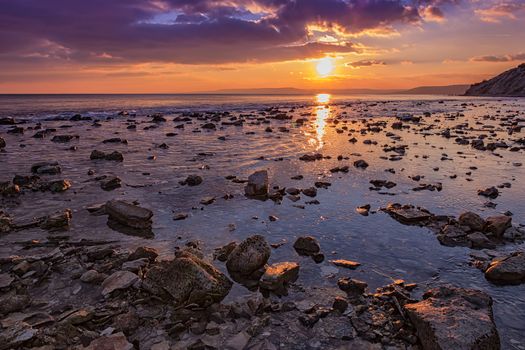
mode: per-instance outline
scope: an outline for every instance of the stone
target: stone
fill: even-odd
[[[497,216],[492,216],[487,218],[486,221],[485,232],[491,234],[492,234],[496,237],[501,238],[507,229],[512,226],[512,217],[503,215],[499,215]]]
[[[48,182],[48,187],[51,192],[58,193],[63,192],[67,190],[71,187],[71,182],[68,180],[56,180],[58,181],[53,181],[49,183]]]
[[[485,220],[480,217],[480,216],[472,212],[463,212],[459,217],[458,221],[461,226],[468,226],[471,230],[476,231],[483,231],[483,230],[485,226]]]
[[[226,263],[229,274],[237,274],[243,276],[248,276],[260,269],[267,263],[271,253],[271,249],[263,236],[255,235],[247,238],[234,248],[230,254]]]
[[[260,288],[266,290],[274,292],[277,295],[287,295],[286,289],[288,284],[296,281],[299,275],[300,265],[294,262],[280,262],[267,267],[265,272],[261,278],[259,284]]]
[[[82,282],[96,284],[103,282],[107,277],[107,275],[99,272],[95,270],[89,270],[85,272],[79,277]]]
[[[316,239],[314,237],[308,236],[301,236],[303,237],[298,237],[294,244],[294,248],[297,252],[298,254],[308,256],[312,256],[320,252],[320,246]]]
[[[483,190],[478,190],[478,195],[484,196],[489,198],[494,199],[498,197],[499,196],[499,192],[497,188],[495,187],[491,187]]]
[[[247,332],[243,331],[230,338],[225,344],[225,349],[228,350],[244,350],[248,344],[251,338],[251,337]]]
[[[6,142],[1,136],[0,138],[0,150],[4,149],[6,146]]]
[[[110,219],[112,219],[121,224],[132,228],[141,229],[151,229],[153,212],[151,210],[134,205],[121,200],[113,200],[107,202],[105,206],[106,213],[108,214]]]
[[[521,252],[516,252],[502,258],[497,258],[492,261],[485,272],[485,277],[490,281],[497,284],[506,285],[515,285],[525,283],[525,253]]]
[[[59,162],[53,161],[55,162],[40,162],[32,165],[31,168],[31,172],[33,173],[40,174],[55,175],[61,173],[61,168],[58,163]]]
[[[110,153],[106,153],[101,151],[95,150],[93,150],[90,155],[90,159],[93,160],[104,160],[122,162],[124,159],[122,153],[118,152],[119,151],[114,151]]]
[[[127,261],[131,261],[141,259],[147,259],[152,262],[154,262],[158,256],[158,252],[153,248],[148,247],[140,246],[131,254],[129,256]]]
[[[95,339],[85,348],[82,350],[130,350],[134,349],[134,345],[130,343],[122,332],[114,334],[100,337]]]
[[[486,235],[480,232],[474,232],[472,233],[467,235],[467,239],[471,242],[472,248],[473,248],[484,249],[482,248],[492,249],[496,248],[496,244],[491,241]]]
[[[248,177],[248,182],[245,188],[245,192],[246,196],[251,197],[265,197],[268,195],[269,187],[269,178],[267,170],[261,170],[254,173]]]
[[[69,228],[70,223],[72,218],[72,212],[70,209],[66,209],[62,212],[57,213],[41,218],[39,224],[40,228],[51,231],[65,229]]]
[[[369,165],[366,161],[362,160],[358,160],[353,163],[354,167],[359,168],[366,169]]]
[[[368,285],[367,283],[356,279],[346,278],[340,278],[337,283],[339,288],[346,293],[350,299],[354,299],[358,298],[364,294]]]
[[[317,188],[315,187],[309,187],[311,188],[302,189],[302,193],[307,196],[310,197],[316,197],[317,193]]]
[[[101,283],[103,288],[102,293],[103,296],[107,296],[116,290],[126,289],[130,287],[139,280],[139,277],[135,274],[131,272],[127,271],[116,271],[108,277]]]
[[[449,224],[444,226],[439,233],[437,237],[440,243],[446,246],[469,246],[470,244],[467,238],[467,233],[460,226],[454,225]]]
[[[347,309],[348,307],[348,303],[346,299],[342,297],[338,296],[337,295],[334,299],[334,301],[332,307],[333,309],[339,311],[340,313],[344,313]]]
[[[0,273],[0,289],[4,288],[9,287],[14,280],[15,280],[14,277],[7,273]]]
[[[5,213],[0,210],[0,234],[3,233],[7,233],[11,231],[12,227],[12,221],[10,217]]]
[[[221,272],[209,263],[186,251],[177,252],[173,260],[159,262],[147,271],[145,275],[145,283],[152,287],[155,292],[168,297],[175,306],[195,303],[201,306],[208,306],[214,303],[220,302],[229,292],[232,286],[232,282]]]
[[[498,333],[493,320],[492,301],[490,296],[480,291],[469,289],[456,288],[451,286],[443,286],[426,292],[422,301],[405,305],[405,309],[417,332],[418,337],[424,349],[446,350],[451,349],[463,350],[480,349],[500,349],[500,342]]]
[[[237,243],[235,242],[231,242],[220,248],[215,249],[214,254],[214,259],[216,259],[220,261],[225,262],[227,261],[229,256],[233,250],[237,247]]]
[[[138,273],[141,269],[145,268],[149,263],[149,259],[145,258],[141,258],[136,260],[128,261],[122,264],[122,270]]]
[[[360,263],[353,261],[346,260],[342,259],[338,259],[336,260],[331,260],[332,263],[337,266],[351,269],[355,269],[361,265]]]
[[[121,188],[121,180],[119,177],[115,176],[109,176],[100,181],[100,185],[103,190],[107,191],[111,191],[117,188]]]
[[[401,223],[410,224],[415,224],[420,223],[426,221],[432,217],[430,213],[414,207],[410,205],[389,204],[385,210],[389,214],[395,219]]]
[[[200,185],[203,181],[202,177],[197,175],[189,175],[182,183],[182,184],[190,186],[196,186]]]

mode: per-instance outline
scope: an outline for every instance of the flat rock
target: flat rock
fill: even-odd
[[[117,271],[105,279],[102,284],[103,289],[101,294],[105,296],[116,290],[124,289],[128,288],[134,284],[140,278],[135,274],[128,271]]]
[[[144,208],[119,200],[113,200],[107,202],[105,206],[106,213],[108,214],[110,218],[114,220],[123,225],[134,228],[139,229],[146,229],[151,228],[152,224],[151,217],[152,219],[153,213],[151,210]]]
[[[331,260],[330,262],[337,266],[351,269],[355,269],[361,265],[359,262],[352,261],[343,259],[339,259],[335,260]]]
[[[424,349],[446,350],[451,349],[460,350],[483,349],[500,349],[500,342],[498,333],[493,320],[492,305],[492,300],[490,296],[480,291],[469,289],[463,289],[450,286],[444,286],[426,292],[423,300],[417,303],[405,305],[405,309],[416,330],[420,341]]]

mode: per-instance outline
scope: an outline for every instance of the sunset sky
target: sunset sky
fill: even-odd
[[[215,0],[0,0],[0,93],[158,93],[206,91],[229,88],[293,87],[313,89],[376,88],[381,89],[414,87],[420,85],[445,85],[477,82],[525,61],[525,0]],[[319,73],[319,62],[328,63],[327,72]]]

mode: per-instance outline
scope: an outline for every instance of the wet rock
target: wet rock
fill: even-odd
[[[109,215],[109,219],[117,222],[125,226],[138,229],[150,229],[152,225],[152,219],[153,214],[151,210],[144,208],[119,200],[113,200],[107,202],[105,206],[106,213]]]
[[[299,273],[299,264],[292,262],[283,262],[274,264],[268,267],[262,277],[259,283],[261,290],[271,291],[277,295],[287,295],[287,285],[296,281],[298,277]]]
[[[5,140],[1,137],[0,138],[0,150],[4,149],[6,146],[7,145]]]
[[[483,231],[485,226],[485,220],[483,219],[478,215],[472,212],[463,212],[459,217],[458,221],[461,226],[465,226],[469,227],[472,231]]]
[[[170,261],[162,261],[151,268],[146,272],[145,281],[149,286],[153,287],[154,291],[162,295],[166,295],[176,305],[188,304],[195,303],[202,306],[207,306],[220,301],[228,294],[232,286],[232,282],[222,273],[209,263],[188,252],[182,251],[177,253],[174,259]]]
[[[181,182],[181,185],[195,186],[200,185],[203,181],[202,177],[197,175],[189,175],[185,180]]]
[[[485,273],[485,277],[490,281],[497,284],[507,285],[508,284],[512,285],[525,283],[525,253],[521,252],[517,252],[501,258],[497,258],[492,261]]]
[[[106,153],[101,151],[95,150],[93,150],[90,155],[90,159],[93,160],[104,160],[122,162],[124,159],[122,153],[118,152],[119,151],[114,151],[110,153]]]
[[[40,228],[51,231],[56,230],[68,229],[72,218],[72,211],[69,209],[65,209],[64,211],[57,213],[41,218],[39,224]]]
[[[302,161],[311,162],[323,159],[323,155],[319,153],[314,153],[316,154],[306,154],[302,155],[299,159]]]
[[[147,259],[151,262],[154,262],[158,256],[158,252],[153,248],[147,247],[139,247],[128,257],[128,261],[131,261],[139,259]]]
[[[56,180],[58,181],[53,181],[48,183],[46,187],[52,192],[55,193],[59,193],[64,192],[70,188],[72,183],[68,180]]]
[[[133,343],[130,343],[122,332],[114,334],[100,337],[94,340],[85,348],[82,350],[130,350],[134,349]]]
[[[432,217],[432,214],[425,210],[415,207],[411,205],[403,205],[396,203],[394,204],[389,204],[385,210],[389,214],[395,219],[403,223],[410,224],[415,224],[426,221]]]
[[[310,256],[312,256],[320,252],[320,245],[314,237],[308,236],[301,236],[303,237],[298,237],[293,246],[299,255]]]
[[[174,215],[173,220],[175,221],[184,220],[190,216],[186,213],[178,213]]]
[[[52,142],[61,143],[66,143],[76,138],[78,139],[80,137],[77,135],[55,135],[51,140]]]
[[[338,260],[331,260],[330,262],[337,266],[346,268],[350,269],[354,269],[358,268],[361,264],[357,262],[348,260],[340,259],[336,259]]]
[[[441,230],[437,237],[440,243],[446,246],[469,246],[470,244],[467,238],[467,233],[460,226],[454,225],[449,224],[444,226]]]
[[[213,255],[215,260],[216,259],[223,262],[227,261],[229,256],[233,250],[237,247],[237,243],[235,242],[231,242],[220,248],[215,249],[215,250]]]
[[[493,235],[496,237],[501,238],[507,229],[512,226],[512,219],[510,216],[502,215],[495,216],[489,217],[486,220],[485,232]]]
[[[483,190],[478,190],[478,195],[484,196],[489,198],[494,199],[498,197],[499,196],[499,192],[497,188],[495,187],[491,187]]]
[[[234,248],[232,252],[229,255],[226,265],[229,273],[235,278],[233,275],[238,275],[247,277],[251,276],[265,265],[269,258],[271,253],[271,249],[263,236],[255,235],[247,238]]]
[[[58,163],[59,162],[41,162],[39,163],[33,164],[31,167],[31,173],[42,174],[55,175],[61,173],[61,169]]]
[[[311,188],[302,189],[302,193],[307,196],[310,197],[315,197],[317,195],[317,191],[316,187],[309,187]]]
[[[247,185],[245,187],[245,192],[246,196],[251,197],[267,197],[269,188],[269,182],[268,173],[266,170],[262,170],[256,172],[249,176]]]
[[[358,301],[362,300],[362,297],[366,290],[367,286],[368,286],[366,282],[355,279],[349,278],[340,278],[337,283],[339,288],[346,293],[350,301],[354,303]]]
[[[364,169],[368,167],[369,165],[366,161],[362,160],[358,160],[353,163],[354,167],[359,168],[360,168]]]
[[[340,311],[338,312],[343,313],[347,310],[348,306],[348,303],[346,299],[342,297],[338,296],[336,296],[332,305],[332,308],[335,310]]]
[[[486,235],[480,232],[474,232],[472,233],[467,235],[467,238],[471,243],[472,248],[482,249],[486,248],[488,249],[492,249],[496,248],[496,244],[489,239]]]
[[[130,287],[139,280],[139,277],[135,274],[131,272],[127,271],[116,271],[105,279],[102,283],[103,290],[102,291],[102,295],[105,296],[110,295],[113,291],[117,290],[126,289]]]
[[[492,305],[492,300],[490,296],[480,291],[469,289],[464,289],[446,286],[426,291],[424,300],[417,303],[405,305],[405,309],[416,330],[420,341],[425,349],[456,349],[460,350],[481,349],[500,349],[500,342],[498,333],[493,320]]]
[[[369,204],[365,204],[367,205],[360,206],[356,208],[356,212],[360,214],[360,215],[367,216],[369,215],[369,212],[371,208],[371,205]]]
[[[100,185],[103,190],[107,191],[111,191],[117,188],[121,188],[121,180],[119,177],[115,176],[108,176],[101,180]]]

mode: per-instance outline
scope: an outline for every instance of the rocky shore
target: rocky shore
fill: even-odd
[[[525,108],[507,101],[465,102],[461,100],[424,102],[358,102],[270,107],[255,110],[135,114],[122,111],[109,117],[75,115],[37,120],[0,117],[0,160],[3,167],[0,180],[0,349],[386,349],[522,349],[525,302],[519,295],[525,285],[525,260],[522,192],[525,188],[523,167]],[[515,326],[508,327],[505,301],[511,301],[517,313]]]

